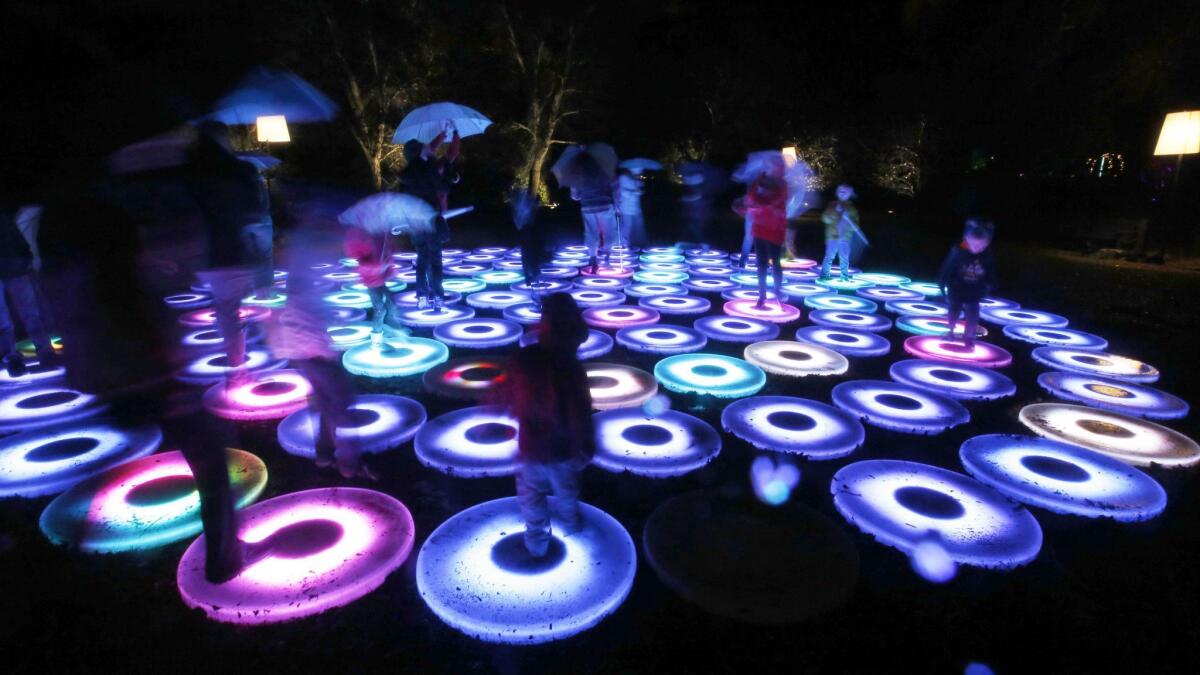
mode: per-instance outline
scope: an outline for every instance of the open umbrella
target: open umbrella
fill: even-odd
[[[408,113],[397,128],[393,136],[392,143],[402,144],[413,139],[426,143],[431,141],[446,128],[448,122],[458,130],[460,137],[466,137],[483,133],[492,123],[490,119],[472,108],[452,102],[439,102],[417,108]]]
[[[660,171],[664,168],[662,164],[651,159],[645,158],[635,158],[626,160],[620,162],[619,166],[632,172],[636,173],[640,173],[644,171]]]
[[[338,109],[335,103],[305,80],[289,72],[263,67],[255,67],[237,85],[213,104],[205,117],[231,125],[253,125],[260,116],[282,115],[290,122],[315,122],[328,121],[336,116]]]
[[[436,213],[433,207],[420,198],[405,193],[384,192],[369,196],[357,202],[339,215],[338,220],[344,225],[358,227],[370,233],[379,234],[392,233],[424,234],[433,231]]]
[[[689,161],[681,164],[676,167],[677,172],[686,179],[690,177],[694,179],[698,177],[699,181],[696,185],[701,193],[710,196],[720,193],[726,187],[727,176],[725,172],[719,168],[703,162]]]

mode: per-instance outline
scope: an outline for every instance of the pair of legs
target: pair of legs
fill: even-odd
[[[309,400],[309,407],[316,415],[317,420],[314,437],[314,444],[318,465],[324,467],[336,465],[341,473],[347,478],[363,474],[360,451],[354,441],[337,435],[336,429],[353,426],[350,409],[355,399],[355,392],[351,379],[336,359],[311,358],[289,361],[289,366],[297,370],[312,384],[313,394]]]
[[[821,276],[825,278],[829,277],[831,270],[831,266],[835,256],[838,258],[838,263],[841,279],[849,279],[848,271],[850,267],[850,255],[851,243],[849,239],[838,239],[826,239],[826,248],[822,266]]]
[[[442,239],[438,231],[422,236],[414,236],[412,240],[417,253],[416,268],[416,290],[418,298],[435,299],[439,301],[443,299],[442,283],[443,279],[442,256]],[[438,222],[445,222],[438,218]]]
[[[196,276],[210,286],[213,297],[213,308],[216,314],[217,327],[222,337],[229,368],[239,368],[245,363],[245,337],[238,314],[243,300],[254,291],[255,281],[255,268],[243,266],[200,271]]]
[[[970,347],[974,345],[976,339],[976,335],[979,318],[979,307],[980,297],[962,297],[951,293],[948,298],[949,312],[948,319],[950,332],[948,337],[953,340],[955,327],[959,324],[960,315],[963,320],[964,327],[962,336],[964,344]]]
[[[266,299],[271,296],[274,279],[273,252],[273,224],[269,218],[264,222],[244,226],[242,231],[243,245],[250,259],[254,260],[254,277],[255,296],[259,299]]]
[[[385,285],[377,287],[370,287],[366,289],[372,303],[372,332],[375,334],[382,334],[384,326],[387,325],[387,321],[391,314],[393,305],[390,293]]]
[[[774,290],[778,302],[782,303],[783,299],[782,290],[782,268],[781,264],[782,252],[782,246],[756,237],[754,243],[757,267],[758,285],[758,301],[756,307],[761,308],[765,306],[766,294],[766,277],[768,265],[772,267]]]
[[[751,233],[752,222],[750,215],[744,216],[744,234],[741,249],[741,256],[740,261],[743,269],[749,269],[748,261],[749,255],[753,249],[754,245],[754,239]]]
[[[517,495],[521,514],[526,523],[525,546],[529,553],[537,558],[546,554],[550,541],[551,510],[549,500],[551,494],[556,498],[555,507],[556,515],[565,528],[564,534],[570,534],[581,529],[583,525],[579,502],[581,464],[575,460],[558,462],[525,462],[519,465],[516,475]]]
[[[55,357],[48,332],[40,310],[38,296],[34,281],[29,274],[0,280],[0,358],[4,359],[5,365],[19,374],[24,371],[24,359],[16,349],[16,339],[15,328],[10,309],[14,309],[21,319],[29,337],[35,345],[39,361],[44,364],[53,362]]]
[[[164,421],[164,447],[178,447],[182,452],[194,476],[200,499],[201,518],[205,535],[206,577],[211,583],[221,583],[235,577],[244,565],[243,543],[238,539],[238,523],[230,481],[225,448],[235,446],[236,432],[231,422],[208,415],[197,404],[181,414],[169,415]]]
[[[598,209],[582,209],[582,216],[584,228],[584,242],[587,247],[592,268],[596,266],[598,256],[602,251],[607,259],[609,246],[620,243],[615,236],[617,228],[616,216],[614,208],[610,206]]]
[[[540,222],[530,222],[521,231],[522,262],[524,278],[528,282],[537,281],[540,276],[540,270],[546,260],[546,239],[544,227]]]

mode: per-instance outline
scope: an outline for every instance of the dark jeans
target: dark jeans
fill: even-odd
[[[317,459],[333,461],[335,454],[343,455],[343,460],[356,460],[359,450],[350,442],[337,443],[336,428],[350,426],[349,408],[355,401],[355,391],[351,379],[338,360],[318,358],[298,360],[289,360],[290,367],[300,372],[312,385],[313,393],[309,400],[309,407],[317,416],[317,426],[314,442]]]
[[[535,222],[527,225],[520,232],[523,272],[526,282],[535,282],[539,277],[541,268],[547,259],[546,250],[546,234],[544,225]]]
[[[240,566],[242,561],[241,543],[238,538],[238,526],[225,449],[236,445],[236,430],[231,422],[209,415],[197,406],[193,410],[168,416],[164,421],[164,447],[178,447],[191,468],[199,494],[206,549],[206,572],[210,579]]]
[[[958,322],[960,315],[963,317],[965,325],[963,334],[965,343],[969,345],[974,344],[979,318],[979,309],[980,297],[976,296],[957,294],[951,291],[948,298],[949,311],[948,318],[950,332],[948,337],[953,338],[954,327]]]
[[[20,317],[24,325],[26,333],[35,345],[39,358],[53,357],[53,349],[42,316],[34,280],[28,274],[0,280],[0,357],[6,357],[15,352],[16,336],[9,303]]]
[[[372,328],[373,332],[377,333],[381,332],[393,308],[391,295],[385,284],[384,286],[368,288],[367,291],[372,303]]]
[[[758,279],[759,301],[766,299],[766,275],[768,264],[774,266],[772,271],[773,277],[774,289],[780,302],[782,302],[782,269],[781,264],[782,246],[756,237],[754,241]]]
[[[551,510],[548,498],[552,495],[556,498],[555,509],[567,535],[582,528],[582,518],[579,506],[580,476],[583,466],[581,462],[574,460],[560,462],[541,462],[525,461],[519,465],[516,474],[517,497],[521,515],[526,522],[525,545],[530,554],[538,558],[546,553],[551,539]]]

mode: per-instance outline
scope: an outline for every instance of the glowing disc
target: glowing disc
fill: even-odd
[[[654,376],[643,370],[626,365],[600,362],[592,362],[585,365],[593,409],[600,410],[638,406],[658,394],[658,385]]]
[[[757,300],[731,300],[724,303],[723,310],[727,316],[754,319],[775,323],[788,323],[801,319],[801,311],[793,305],[776,301],[766,301],[762,308],[757,307]]]
[[[506,307],[518,304],[532,302],[532,296],[527,292],[508,290],[510,291],[481,291],[467,295],[466,302],[469,306],[480,309],[502,310]]]
[[[65,367],[58,365],[44,365],[36,360],[26,360],[26,373],[15,377],[11,376],[6,369],[0,368],[0,389],[12,387],[19,387],[37,384],[48,384],[62,379],[66,373]]]
[[[630,280],[608,277],[579,277],[573,283],[574,287],[591,289],[596,290],[621,291],[630,284]]]
[[[640,299],[638,306],[654,310],[665,316],[683,316],[700,315],[708,312],[711,307],[711,302],[707,299],[694,296],[663,295],[659,296],[645,297]]]
[[[399,446],[411,439],[426,420],[425,408],[413,399],[392,395],[371,394],[358,396],[350,407],[348,424],[335,428],[337,444],[349,444],[361,453],[380,453]],[[319,427],[318,415],[310,407],[293,413],[281,421],[277,429],[277,439],[281,447],[290,454],[310,459],[316,457],[316,432]]]
[[[704,278],[723,278],[731,276],[733,272],[732,268],[719,266],[706,265],[704,266],[690,268],[690,273],[687,278],[694,276]],[[677,282],[682,284],[683,278]]]
[[[873,313],[877,311],[878,307],[876,303],[870,300],[853,296],[842,295],[834,293],[811,295],[804,297],[804,305],[815,310],[825,309]]]
[[[81,481],[123,462],[150,454],[156,450],[163,436],[156,424],[125,428],[106,420],[66,423],[52,431],[42,430],[29,431],[0,439],[0,497],[18,496],[28,498],[58,493]]]
[[[578,273],[584,276],[611,277],[628,279],[633,277],[635,272],[632,267],[599,265],[593,273],[592,267],[585,267]]]
[[[259,551],[260,559],[246,567],[237,577],[223,584],[211,584],[204,579],[204,536],[199,537],[186,551],[178,566],[177,581],[184,604],[202,609],[211,619],[225,623],[262,624],[290,621],[348,604],[374,590],[407,559],[413,545],[414,526],[411,514],[402,503],[384,493],[354,488],[327,488],[279,495],[242,511],[239,537]]]
[[[905,301],[920,301],[924,299],[924,295],[916,292],[894,287],[884,287],[876,286],[867,288],[857,289],[856,295],[876,302]]]
[[[804,298],[811,295],[824,294],[829,294],[828,289],[813,283],[802,283],[794,282],[783,284],[781,288],[784,294],[790,298]]]
[[[224,340],[219,330],[213,327],[188,332],[180,341],[185,346],[212,350],[221,349],[224,345]],[[263,341],[263,332],[259,324],[251,324],[243,327],[243,333],[246,345],[254,345]]]
[[[679,263],[685,261],[685,257],[677,253],[660,253],[656,252],[648,253],[644,252],[638,259],[644,263],[652,263],[656,262],[667,263]]]
[[[855,278],[867,281],[879,286],[898,286],[911,282],[910,278],[899,275],[885,273],[867,272],[857,274]]]
[[[454,321],[474,318],[475,311],[472,307],[445,306],[437,309],[432,308],[422,309],[409,309],[396,312],[395,316],[402,325],[412,328],[427,328],[434,327]]]
[[[818,278],[814,283],[829,289],[837,291],[853,291],[874,286],[873,282],[864,279],[860,276],[856,276],[848,279],[844,279],[839,277],[822,278]]]
[[[442,282],[443,295],[456,294],[460,295],[472,293],[486,289],[487,284],[480,279],[472,278],[448,278]]]
[[[697,351],[706,347],[707,339],[702,333],[690,328],[664,325],[647,326],[624,328],[619,330],[616,335],[616,342],[627,349],[637,352],[655,354],[679,354]]]
[[[722,411],[721,424],[725,430],[761,450],[800,455],[815,460],[828,460],[847,456],[863,444],[865,437],[864,427],[857,418],[830,405],[806,399],[784,396],[756,396],[735,401]]]
[[[475,278],[490,285],[509,285],[520,282],[524,279],[524,275],[520,271],[512,270],[493,270],[478,274]]]
[[[408,286],[404,281],[390,280],[383,285],[387,291],[394,294],[404,291]],[[357,283],[347,284],[342,287],[342,290],[347,291],[362,292],[364,293],[368,291],[368,287],[363,283]]]
[[[717,354],[702,353],[671,356],[659,361],[654,368],[654,376],[662,386],[670,391],[687,394],[707,395],[719,398],[739,398],[756,394],[766,383],[766,375],[759,366],[737,358]]]
[[[485,272],[491,271],[491,264],[469,263],[456,264],[446,265],[443,271],[446,276],[455,277],[474,277]]]
[[[511,290],[532,293],[547,294],[555,292],[568,290],[573,287],[571,283],[557,280],[544,280],[530,281],[526,281],[511,286]]]
[[[999,347],[979,340],[968,346],[959,340],[944,337],[915,335],[906,339],[904,343],[905,351],[918,358],[952,362],[988,368],[1000,368],[1011,364],[1012,358],[1010,353]]]
[[[980,308],[980,319],[1003,326],[1015,325],[1053,327],[1066,327],[1069,322],[1066,318],[1052,313],[1024,308]]]
[[[539,271],[539,276],[545,279],[570,279],[579,275],[579,271],[575,267],[557,266],[542,267]],[[631,272],[626,278],[632,277]]]
[[[50,384],[39,384],[22,387],[16,387],[0,390],[0,434],[10,433],[61,424],[94,416],[108,408],[97,396]]]
[[[180,323],[186,326],[200,328],[215,326],[217,321],[216,316],[216,311],[212,309],[202,309],[180,315],[178,319]],[[238,320],[244,322],[252,323],[265,320],[271,313],[270,308],[260,307],[249,307],[243,306],[238,311]]]
[[[917,335],[929,335],[943,337],[950,334],[949,322],[944,318],[908,315],[902,315],[897,317],[895,324],[900,330]],[[980,324],[976,326],[976,338],[988,336],[988,329]],[[965,324],[960,321],[956,325],[954,335],[960,337],[964,334]]]
[[[252,373],[246,382],[230,386],[224,382],[216,383],[206,391],[202,399],[204,407],[216,416],[232,420],[256,421],[280,419],[306,406],[307,399],[312,393],[312,386],[299,372],[292,370],[275,370]]]
[[[940,286],[933,283],[916,281],[918,282],[910,282],[906,284],[901,284],[901,289],[909,290],[920,293],[926,297],[938,297],[942,295],[942,290]]]
[[[583,319],[590,327],[616,329],[655,324],[660,321],[660,314],[655,310],[637,306],[618,306],[616,307],[601,307],[586,309],[583,313]]]
[[[234,369],[228,365],[228,357],[223,353],[211,353],[193,360],[176,374],[176,380],[190,384],[205,385],[212,384],[225,379]],[[244,362],[242,369],[248,372],[253,372],[283,368],[284,362],[273,358],[267,350],[260,348],[246,349]]]
[[[649,297],[664,295],[686,295],[688,291],[683,286],[642,283],[636,283],[630,285],[625,289],[625,293],[629,296],[638,298]]]
[[[911,359],[896,362],[889,368],[889,374],[895,381],[932,390],[958,400],[993,400],[1014,395],[1017,387],[1010,378],[994,370],[959,364],[945,363],[923,359]]]
[[[1038,384],[1049,393],[1059,398],[1099,408],[1151,419],[1176,419],[1186,417],[1189,411],[1189,405],[1178,397],[1150,387],[1107,378],[1063,372],[1047,372],[1038,376]]]
[[[905,433],[924,434],[936,434],[969,421],[970,414],[958,401],[929,389],[901,383],[872,380],[858,380],[837,384],[831,391],[832,402],[838,407],[875,426]]]
[[[365,322],[355,322],[350,324],[329,326],[326,330],[333,348],[338,351],[344,351],[350,348],[369,343],[373,329],[372,324]]]
[[[479,400],[486,396],[490,391],[507,379],[506,365],[503,359],[483,357],[469,357],[450,360],[425,372],[422,379],[425,389],[432,393],[455,399]]]
[[[1035,361],[1052,368],[1080,374],[1104,377],[1132,382],[1152,383],[1159,379],[1159,371],[1153,366],[1131,358],[1102,351],[1053,347],[1040,347],[1033,350],[1032,356]]]
[[[570,295],[575,299],[577,305],[582,308],[602,307],[620,305],[625,303],[626,299],[626,295],[619,291],[613,291],[584,288],[581,288],[570,291]]]
[[[690,291],[705,293],[720,293],[732,289],[740,288],[740,284],[727,279],[711,278],[690,278],[680,284],[686,289]]]
[[[819,345],[851,357],[869,357],[885,355],[890,351],[891,344],[887,339],[870,332],[849,329],[808,326],[797,330],[795,335],[796,341]]]
[[[1003,327],[1004,334],[1008,337],[1028,343],[1044,346],[1064,347],[1078,349],[1105,350],[1108,346],[1108,341],[1104,338],[1080,331],[1063,328],[1048,328],[1035,326],[1007,325]]]
[[[769,322],[746,318],[723,316],[707,316],[697,319],[693,324],[695,329],[710,339],[718,341],[740,343],[748,343],[774,339],[780,332],[779,326]]]
[[[653,418],[649,417],[639,408],[626,408],[596,413],[594,417],[597,445],[593,463],[604,470],[616,473],[628,472],[633,474],[657,478],[682,475],[703,467],[715,458],[721,449],[721,437],[709,424],[691,415],[671,410]]]
[[[414,448],[417,459],[424,465],[447,474],[470,478],[492,476],[511,475],[516,469],[518,454],[518,423],[501,408],[493,406],[480,406],[455,410],[429,420],[418,431],[414,440]]]
[[[403,377],[423,373],[434,366],[447,360],[450,352],[444,343],[435,340],[413,337],[403,339],[385,340],[385,349],[379,349],[369,344],[349,349],[343,356],[343,366],[351,374],[375,378]]]
[[[832,329],[848,329],[861,331],[880,332],[888,330],[892,325],[892,320],[879,314],[838,310],[815,310],[809,313],[809,320],[816,326]]]
[[[501,319],[473,318],[457,320],[439,325],[433,331],[433,338],[453,347],[480,349],[486,349],[504,346],[516,343],[521,337],[523,333],[522,327],[517,323]]]
[[[169,295],[164,298],[164,302],[170,307],[174,309],[197,309],[208,307],[212,301],[212,296],[208,293],[194,292]]]
[[[980,300],[980,308],[1005,309],[1015,309],[1020,308],[1020,304],[1014,301],[993,297],[985,297]]]
[[[541,322],[541,314],[540,305],[533,302],[509,306],[505,308],[502,313],[505,319],[524,325],[532,325]]]
[[[771,374],[791,377],[828,376],[844,374],[849,369],[849,363],[845,356],[829,348],[814,344],[781,340],[774,340],[750,344],[743,350],[746,361]]]
[[[1070,404],[1048,403],[1027,405],[1019,412],[1019,421],[1039,436],[1077,445],[1096,451],[1135,466],[1159,465],[1169,469],[1193,466],[1200,462],[1200,448],[1195,441],[1167,427],[1119,413]]]
[[[589,329],[587,338],[580,345],[577,349],[577,358],[584,360],[596,358],[607,354],[612,350],[614,342],[613,338],[607,334],[594,329]],[[538,331],[530,331],[521,336],[520,343],[522,347],[532,344],[536,344],[538,340]]]

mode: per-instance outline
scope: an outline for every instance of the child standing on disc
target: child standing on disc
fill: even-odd
[[[979,217],[967,218],[962,241],[952,247],[939,272],[938,282],[949,304],[949,335],[953,337],[955,328],[961,315],[965,323],[962,335],[964,344],[969,347],[974,345],[978,323],[980,301],[994,290],[997,284],[996,265],[990,247],[995,228],[989,219]]]
[[[822,265],[821,279],[830,279],[832,261],[837,256],[840,276],[842,280],[849,280],[851,249],[853,237],[861,233],[859,226],[859,213],[852,199],[857,195],[849,184],[840,184],[836,190],[837,199],[827,206],[821,218],[825,226],[826,249]]]

